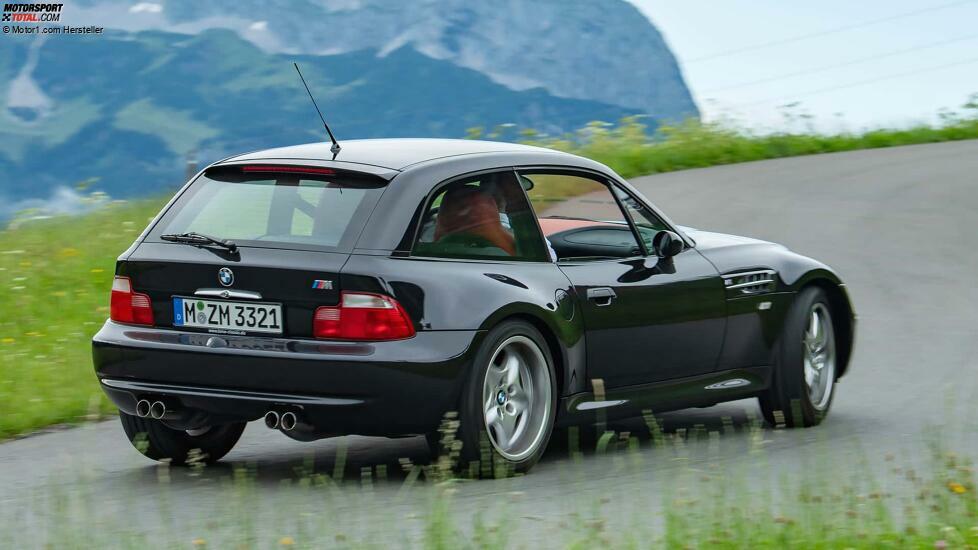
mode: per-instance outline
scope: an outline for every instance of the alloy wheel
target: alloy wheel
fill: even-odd
[[[545,430],[549,423],[552,402],[550,372],[546,359],[537,344],[527,336],[515,335],[502,342],[494,352],[484,379],[483,402],[484,420],[491,444],[500,455],[511,461],[519,461],[533,454],[538,448],[545,435]]]
[[[831,398],[835,376],[835,349],[834,334],[830,315],[827,307],[821,302],[813,304],[809,312],[807,325],[803,337],[803,358],[805,382],[810,401],[816,410],[823,411],[827,408]]]

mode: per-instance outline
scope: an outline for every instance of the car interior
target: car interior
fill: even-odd
[[[473,258],[507,258],[538,261],[546,260],[548,253],[541,240],[529,205],[513,173],[493,173],[450,184],[435,195],[423,219],[413,253],[422,256]]]
[[[500,211],[497,201],[487,192],[479,187],[467,185],[453,188],[445,193],[435,220],[434,241],[442,246],[449,247],[456,245],[481,248],[483,252],[490,250],[497,250],[508,256],[516,255],[515,236],[503,227],[501,216],[505,214]]]
[[[509,173],[483,175],[466,181],[451,184],[434,197],[423,220],[414,251],[417,255],[443,257],[547,259],[558,261],[633,257],[642,254],[642,249],[618,205],[605,186],[599,186],[608,195],[592,202],[599,210],[594,212],[595,217],[615,211],[621,219],[600,220],[555,214],[553,205],[533,215],[523,193],[534,189],[534,179],[520,175],[518,188],[516,179]],[[657,229],[638,225],[644,239],[650,243]],[[538,254],[540,230],[544,236],[547,248],[542,255]],[[553,202],[567,201],[566,196]]]

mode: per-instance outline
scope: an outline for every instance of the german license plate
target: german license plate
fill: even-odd
[[[276,334],[282,334],[282,313],[280,304],[207,300],[188,297],[173,297],[174,326],[211,329],[217,332],[256,332]]]

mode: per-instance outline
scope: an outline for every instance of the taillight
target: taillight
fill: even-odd
[[[110,318],[114,321],[133,324],[154,325],[154,320],[151,301],[148,295],[132,291],[131,280],[127,277],[118,276],[113,279],[110,309]]]
[[[415,335],[414,327],[404,308],[394,298],[376,294],[353,292],[342,292],[339,306],[319,307],[315,312],[313,324],[313,333],[316,338],[352,340],[392,340],[409,338]]]

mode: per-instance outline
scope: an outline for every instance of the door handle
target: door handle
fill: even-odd
[[[591,288],[587,289],[587,299],[593,301],[598,306],[609,306],[617,296],[613,289],[609,287],[598,287],[596,288]]]

